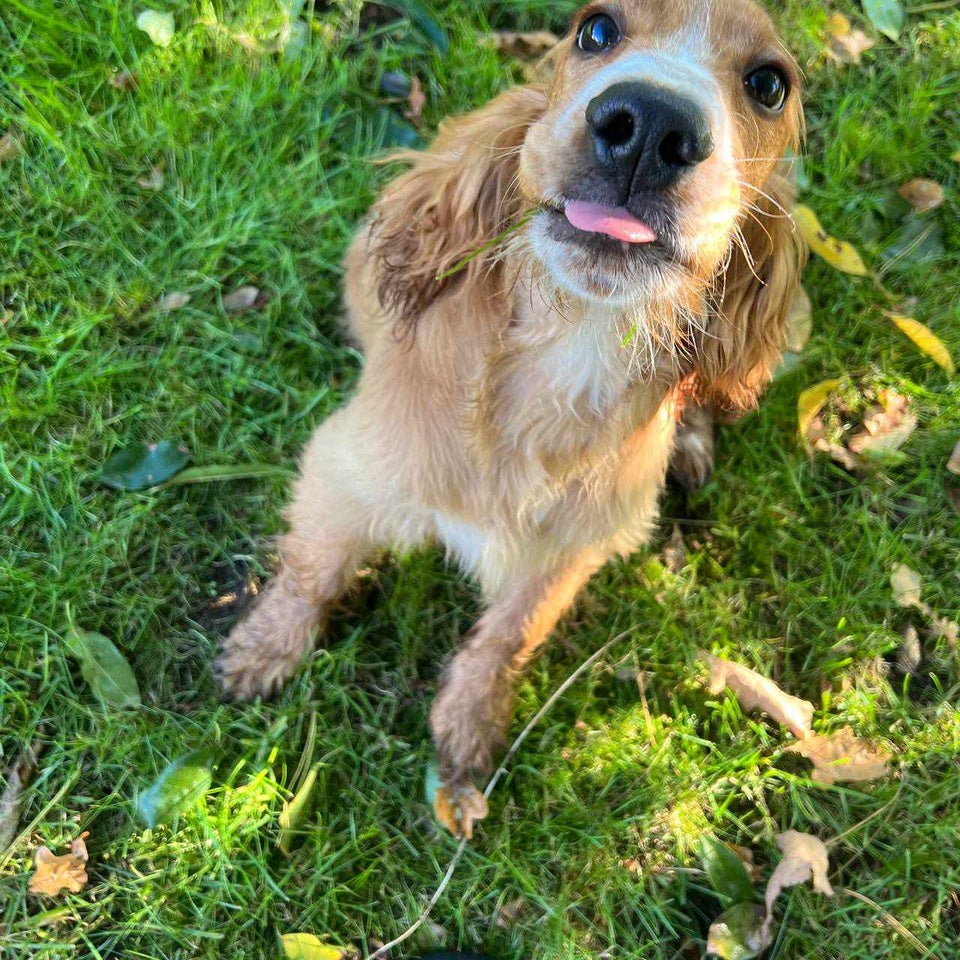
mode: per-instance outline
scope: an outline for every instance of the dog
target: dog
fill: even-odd
[[[615,0],[585,7],[552,53],[552,81],[513,87],[472,113],[444,122],[430,148],[398,155],[410,167],[388,184],[353,240],[346,257],[345,298],[349,329],[366,356],[357,394],[317,429],[303,455],[279,549],[279,569],[223,644],[218,666],[226,692],[243,698],[275,692],[308,654],[329,610],[369,554],[383,544],[407,548],[432,540],[481,585],[484,611],[445,670],[429,717],[442,777],[460,832],[468,836],[487,808],[473,780],[487,773],[509,726],[514,679],[594,572],[610,557],[636,551],[650,536],[668,466],[691,486],[703,482],[712,467],[712,409],[742,410],[754,404],[779,356],[803,258],[788,211],[792,195],[785,158],[800,145],[802,125],[798,70],[765,12],[751,0]]]

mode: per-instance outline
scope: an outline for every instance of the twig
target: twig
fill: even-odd
[[[530,733],[543,717],[574,682],[615,644],[628,635],[629,630],[621,633],[607,641],[575,670],[567,678],[551,695],[528,722],[510,746],[500,765],[487,783],[483,796],[488,798],[501,778],[506,772],[509,763]],[[469,842],[465,837],[460,840],[441,881],[425,907],[416,920],[394,939],[364,957],[364,960],[374,960],[407,940],[426,920],[446,889],[461,858]]]
[[[847,888],[841,888],[841,892],[858,900],[878,911],[882,919],[913,946],[921,952],[924,957],[931,956],[938,956],[933,946],[927,947],[894,916],[868,897],[854,890]]]

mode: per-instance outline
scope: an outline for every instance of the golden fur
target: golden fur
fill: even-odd
[[[625,26],[621,47],[600,58],[579,57],[568,37],[555,52],[552,84],[512,88],[472,114],[445,122],[429,150],[401,154],[410,167],[387,186],[347,253],[345,295],[350,328],[367,359],[356,397],[318,428],[304,454],[280,548],[280,569],[226,642],[219,664],[226,689],[241,696],[272,692],[288,678],[311,647],[325,614],[368,554],[380,544],[410,546],[434,539],[481,584],[486,610],[447,669],[430,719],[445,781],[456,799],[472,792],[471,777],[485,772],[510,720],[511,677],[544,639],[586,580],[610,555],[632,551],[649,537],[683,405],[698,400],[739,410],[753,403],[778,357],[800,262],[787,209],[791,194],[779,160],[798,140],[802,118],[795,89],[780,117],[762,117],[745,102],[740,75],[757,58],[774,58],[796,83],[795,71],[766,17],[750,0],[625,0],[612,8]],[[662,62],[682,78],[702,78],[717,127],[718,149],[673,189],[678,255],[648,267],[625,257],[613,267],[549,239],[549,211],[584,174],[583,101],[607,80]],[[709,418],[688,412],[682,455],[709,461]],[[436,278],[520,222],[519,229],[445,279]]]

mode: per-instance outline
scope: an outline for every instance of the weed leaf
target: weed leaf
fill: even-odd
[[[153,828],[159,824],[175,822],[181,813],[194,806],[208,790],[212,781],[211,766],[212,758],[208,750],[194,750],[172,762],[163,770],[155,782],[137,799],[137,810],[148,827]]]
[[[316,764],[308,772],[303,783],[289,802],[284,803],[278,822],[281,829],[278,844],[280,849],[284,854],[289,855],[294,841],[300,832],[305,821],[312,811],[314,789],[320,765]]]
[[[735,904],[724,912],[710,925],[705,953],[727,960],[751,960],[759,955],[769,944],[769,935],[765,933],[765,913],[762,906],[748,902]]]
[[[862,0],[864,11],[875,28],[893,41],[898,40],[900,32],[906,20],[906,14],[899,0]]]
[[[100,478],[102,482],[117,489],[132,491],[154,486],[168,480],[181,470],[190,458],[186,449],[167,440],[156,443],[146,443],[142,442],[131,444],[112,454],[104,465]]]
[[[70,622],[64,638],[68,651],[79,662],[81,674],[103,707],[126,708],[136,708],[142,705],[137,680],[128,662],[113,643],[107,637],[95,632],[78,629]]]
[[[703,868],[715,892],[735,904],[742,901],[749,902],[754,896],[755,891],[747,870],[742,861],[730,848],[715,837],[707,835],[701,839],[700,857]]]
[[[955,364],[948,348],[929,328],[912,318],[897,314],[888,314],[889,318],[920,350],[951,375],[955,373]]]
[[[307,933],[293,933],[280,936],[285,955],[290,960],[341,960],[345,955],[345,950],[322,942],[318,937]]]

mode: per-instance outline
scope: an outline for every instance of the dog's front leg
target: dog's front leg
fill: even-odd
[[[551,575],[542,575],[512,583],[486,598],[486,610],[445,671],[430,718],[442,778],[460,833],[470,838],[474,822],[486,815],[486,802],[472,779],[490,773],[494,752],[502,746],[511,717],[514,678],[541,645],[563,612],[571,605],[578,591],[603,562],[600,552],[590,551]]]

